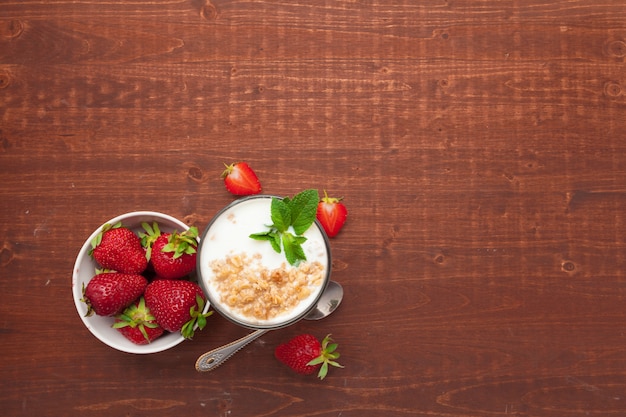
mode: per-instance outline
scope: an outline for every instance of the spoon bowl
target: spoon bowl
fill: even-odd
[[[316,306],[310,311],[307,314],[303,319],[310,320],[319,320],[326,317],[336,310],[341,302],[343,297],[343,287],[338,282],[330,280],[322,295],[318,301]]]
[[[228,344],[207,352],[200,356],[196,362],[196,370],[200,372],[206,372],[215,369],[241,349],[262,335],[269,331],[269,329],[260,329]],[[328,316],[334,312],[342,301],[343,295],[343,287],[337,282],[330,280],[328,284],[315,307],[303,318],[307,320],[318,320]]]

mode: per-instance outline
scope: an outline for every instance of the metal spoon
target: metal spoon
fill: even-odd
[[[210,371],[216,368],[232,356],[238,351],[268,331],[268,329],[259,329],[239,339],[228,344],[210,351],[200,356],[196,362],[196,370],[200,372]],[[308,313],[304,318],[308,320],[318,320],[331,314],[340,305],[343,295],[343,289],[341,285],[334,281],[329,281],[327,287],[318,302],[315,308]]]

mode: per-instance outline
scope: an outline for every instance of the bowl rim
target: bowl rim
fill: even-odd
[[[85,280],[80,278],[82,271],[82,264],[89,255],[88,253],[91,248],[91,241],[101,230],[105,224],[115,224],[121,221],[123,225],[131,229],[137,229],[143,220],[139,220],[139,223],[124,224],[124,221],[130,218],[146,218],[148,222],[157,221],[165,221],[169,223],[165,228],[182,232],[191,228],[182,221],[170,215],[161,212],[145,210],[124,213],[114,217],[98,226],[85,241],[78,252],[74,264],[72,276],[72,291],[75,307],[82,322],[92,335],[105,344],[110,347],[123,352],[137,354],[147,354],[161,352],[176,346],[185,340],[181,333],[172,333],[162,336],[149,344],[143,345],[136,345],[126,339],[121,335],[120,343],[112,340],[100,331],[98,324],[113,317],[92,316],[86,317],[86,306],[82,299],[82,284],[86,284],[91,278]],[[210,303],[207,299],[203,312],[206,313],[210,307]],[[91,262],[97,267],[97,262],[91,258]]]
[[[316,307],[319,300],[323,294],[331,278],[332,268],[332,253],[329,239],[322,226],[316,218],[313,223],[318,228],[323,240],[327,255],[327,266],[323,284],[317,295],[312,301],[309,307],[297,315],[286,320],[272,324],[254,324],[240,320],[233,316],[223,309],[219,302],[208,289],[205,285],[205,281],[202,275],[202,248],[205,238],[212,226],[220,216],[233,207],[251,200],[258,199],[284,198],[271,194],[258,194],[241,197],[231,202],[219,210],[209,222],[200,237],[200,242],[198,245],[198,252],[196,270],[199,285],[201,286],[207,298],[208,302],[216,312],[229,321],[239,326],[250,329],[257,330],[273,330],[287,327],[301,320]]]

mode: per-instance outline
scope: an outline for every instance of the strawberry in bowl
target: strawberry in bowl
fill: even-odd
[[[192,300],[194,311],[193,317],[189,316],[180,329],[173,331],[165,329],[158,320],[167,321],[171,318],[156,315],[145,298],[145,292],[152,283],[166,278],[157,276],[148,255],[149,249],[154,253],[154,245],[149,248],[141,244],[142,236],[147,230],[141,226],[147,224],[157,228],[159,235],[182,236],[185,241],[183,252],[193,252],[197,242],[197,231],[174,217],[161,213],[149,211],[138,211],[124,214],[107,221],[95,230],[85,242],[77,255],[72,278],[72,292],[77,311],[87,329],[100,341],[113,348],[123,352],[139,354],[155,353],[169,349],[190,338],[194,332],[206,325],[206,319],[212,312],[204,294]],[[184,275],[177,272],[176,281],[195,285],[195,270],[187,267],[185,260]],[[187,314],[192,306],[187,299],[181,300],[172,299],[174,303],[186,302]]]

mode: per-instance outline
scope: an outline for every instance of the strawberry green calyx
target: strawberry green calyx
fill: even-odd
[[[112,224],[107,223],[103,225],[100,231],[91,241],[91,248],[88,255],[92,255],[95,248],[96,248],[100,245],[104,233],[110,230],[122,227],[122,224],[123,223],[119,222],[112,225]]]
[[[332,204],[339,203],[342,199],[343,201],[343,197],[328,197],[327,191],[326,190],[322,190],[324,191],[324,197],[322,198],[321,199],[322,202]]]
[[[149,344],[153,339],[148,334],[147,329],[155,329],[159,327],[154,317],[146,306],[144,298],[142,296],[136,304],[134,303],[130,306],[122,313],[116,316],[116,321],[112,327],[118,329],[126,327],[137,328]]]
[[[223,163],[225,167],[225,170],[221,173],[220,178],[224,179],[230,175],[233,171],[235,167],[236,163],[229,164]]]
[[[203,314],[202,312],[205,306],[205,301],[200,295],[196,295],[196,304],[190,308],[190,315],[191,319],[185,323],[181,329],[181,333],[185,339],[190,339],[194,336],[196,324],[198,329],[202,330],[206,325],[206,318],[213,314],[213,310]]]
[[[141,244],[146,250],[146,259],[149,261],[151,258],[152,246],[157,239],[161,234],[158,223],[153,221],[152,226],[146,222],[142,222],[142,227],[147,233],[138,233],[141,240]]]
[[[194,225],[186,231],[178,234],[176,231],[172,232],[169,237],[168,242],[162,249],[163,252],[174,252],[173,258],[176,259],[180,257],[184,254],[190,255],[196,253],[198,230]]]
[[[321,345],[321,349],[320,356],[314,359],[307,363],[308,366],[315,366],[321,364],[321,366],[318,373],[318,377],[322,380],[325,378],[328,372],[329,366],[342,368],[344,367],[335,361],[341,356],[336,350],[339,344],[335,343],[330,343],[333,341],[329,333],[323,340]]]

